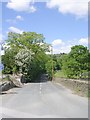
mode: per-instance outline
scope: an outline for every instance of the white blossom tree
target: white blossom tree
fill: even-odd
[[[35,54],[31,50],[29,50],[26,48],[26,49],[20,49],[20,51],[18,52],[18,54],[15,56],[15,61],[16,61],[16,63],[20,68],[21,69],[21,72],[23,71],[23,72],[27,72],[28,71],[28,67],[29,66],[33,58],[33,54]],[[24,70],[24,71],[23,70]]]

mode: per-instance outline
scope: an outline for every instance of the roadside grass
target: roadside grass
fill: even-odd
[[[2,82],[2,79],[0,77],[0,82]]]
[[[79,88],[77,86],[74,90],[74,93],[83,97],[88,97],[89,98],[90,97],[90,93],[88,91],[82,92],[83,91]]]
[[[67,76],[63,73],[64,72],[60,70],[58,71],[54,74],[54,77],[59,78],[67,78]]]
[[[87,96],[89,99],[90,97],[90,91],[89,89]]]
[[[0,78],[0,82],[8,81],[8,77],[7,76],[3,78]]]

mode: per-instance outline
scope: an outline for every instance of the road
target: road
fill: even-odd
[[[69,90],[62,86],[62,85],[50,82],[42,82],[40,83],[30,83],[23,86],[23,88],[15,88],[10,91],[10,93],[2,95],[0,95],[0,99],[2,99],[2,117],[17,118],[88,118],[88,99],[83,97],[81,97],[72,93],[73,92]]]

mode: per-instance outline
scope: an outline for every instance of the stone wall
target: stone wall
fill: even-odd
[[[88,96],[89,85],[87,84],[90,82],[82,80],[70,79],[58,78],[54,78],[54,81],[59,83],[65,86],[70,89],[76,94],[80,95],[81,96]]]
[[[9,91],[8,90],[13,88],[16,87],[22,87],[22,83],[21,85],[20,81],[17,80],[16,77],[12,76],[7,76],[7,80],[2,80],[4,81],[0,82],[0,94],[5,91]]]

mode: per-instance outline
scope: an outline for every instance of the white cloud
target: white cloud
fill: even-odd
[[[88,45],[88,38],[81,38],[79,41],[80,44],[84,45]]]
[[[57,39],[52,42],[53,50],[53,54],[65,53],[69,53],[71,49],[71,46],[73,45],[69,44],[68,40],[67,42],[64,42],[64,41],[60,39]]]
[[[23,33],[23,30],[21,30],[12,26],[12,27],[7,28],[12,32],[13,32],[21,34]]]
[[[23,17],[19,15],[17,16],[16,17],[17,20],[21,20],[22,22],[23,18]]]
[[[17,20],[22,21],[24,20],[22,16],[19,15],[17,16],[13,19],[7,19],[6,22],[13,24],[17,23]]]
[[[88,46],[88,38],[82,38],[78,39],[73,39],[71,42],[70,40],[64,41],[60,39],[55,40],[54,39],[52,43],[53,49],[53,54],[65,53],[69,53],[71,51],[71,47],[77,45],[81,45],[89,47]],[[50,54],[52,53],[47,53]]]
[[[23,1],[19,0],[11,0],[7,3],[7,7],[16,11],[21,12],[30,12],[28,13],[33,12],[37,11],[36,10],[36,8],[32,5],[34,4],[33,0],[21,0]]]
[[[65,53],[69,53],[71,49],[72,46],[70,45],[65,45],[67,44],[63,45],[60,47],[54,47],[53,45],[53,54]]]
[[[58,8],[58,11],[62,13],[63,14],[68,14],[66,13],[72,14],[79,18],[81,18],[87,16],[88,12],[88,1],[90,0],[78,0],[80,1],[76,0],[49,0],[51,1],[47,2],[47,7],[50,8]]]
[[[53,41],[52,44],[53,46],[62,45],[65,43],[60,39],[57,39]]]
[[[0,32],[0,43],[1,45],[4,41],[4,37]]]

